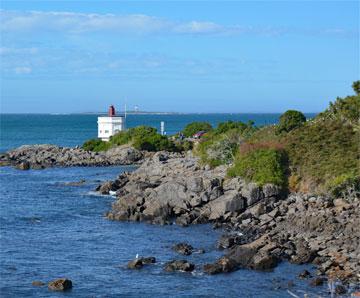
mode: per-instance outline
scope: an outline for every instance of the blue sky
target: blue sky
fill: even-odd
[[[307,112],[321,111],[338,96],[352,94],[351,83],[359,78],[359,1],[141,1],[2,1],[1,3],[1,45],[0,49],[1,67],[1,112],[41,113],[45,112],[56,113],[102,111],[111,103],[121,108],[126,101],[130,108],[137,104],[141,110],[154,111],[203,112],[282,112],[288,109],[297,109]]]

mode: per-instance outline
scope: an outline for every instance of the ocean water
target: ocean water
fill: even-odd
[[[72,146],[81,145],[88,139],[97,137],[97,115],[83,114],[58,115],[40,114],[0,114],[0,152],[25,144],[42,144],[46,143],[64,146]],[[189,123],[195,121],[206,121],[215,126],[220,122],[229,120],[246,122],[250,120],[254,121],[256,125],[263,125],[277,123],[279,118],[280,114],[183,114],[177,115],[128,115],[126,121],[127,127],[133,127],[139,125],[148,125],[156,128],[160,131],[160,122],[165,121],[165,130],[168,135],[174,134],[180,131]],[[312,117],[316,114],[307,114],[306,117]]]
[[[225,252],[215,249],[217,240],[221,234],[221,230],[213,230],[210,225],[198,225],[186,228],[174,225],[161,226],[139,223],[110,221],[102,216],[109,209],[114,199],[110,196],[100,196],[92,192],[100,180],[111,179],[124,170],[129,171],[132,167],[84,168],[54,168],[42,170],[21,171],[3,166],[0,170],[0,220],[1,242],[0,297],[7,297],[191,297],[289,297],[288,284],[291,280],[295,284],[289,290],[301,296],[305,293],[326,294],[326,287],[314,288],[310,287],[307,281],[300,281],[295,276],[305,268],[312,270],[311,266],[297,266],[283,263],[272,272],[259,272],[248,270],[240,270],[233,273],[213,276],[203,275],[200,270],[203,264],[213,261]],[[61,277],[69,277],[73,282],[73,289],[66,294],[50,292],[46,287],[35,287],[30,284],[35,280],[46,282]],[[162,269],[164,262],[174,259],[187,259],[195,263],[198,269],[193,273],[165,273]],[[171,246],[181,241],[185,241],[197,248],[205,248],[206,254],[194,254],[188,257],[179,256],[171,250]],[[144,256],[156,256],[158,263],[134,271],[126,268],[126,263],[137,255]],[[80,186],[70,186],[65,183],[85,179],[86,183]]]
[[[133,171],[134,167],[100,167],[52,168],[41,170],[20,171],[9,167],[0,167],[0,297],[218,297],[290,297],[288,290],[302,298],[306,294],[327,296],[327,285],[315,288],[309,286],[309,282],[297,279],[298,273],[305,269],[315,271],[310,265],[300,266],[292,265],[284,262],[271,272],[260,272],[248,270],[241,270],[228,274],[210,276],[202,274],[201,269],[203,264],[214,261],[225,253],[216,249],[216,243],[222,231],[212,229],[211,225],[198,225],[185,228],[174,225],[166,226],[159,226],[141,223],[109,221],[102,215],[110,209],[114,198],[110,196],[101,196],[92,191],[102,181],[112,179],[124,171]],[[96,129],[96,117],[91,115],[60,115],[56,116],[36,115],[6,115],[2,120],[1,128],[2,150],[29,143],[53,143],[61,145],[76,145],[93,136]],[[70,278],[73,282],[73,289],[66,293],[51,293],[46,287],[34,287],[31,283],[36,280],[46,282],[61,277]],[[164,263],[173,259],[187,259],[196,264],[195,273],[167,273],[162,270]],[[205,248],[206,254],[196,254],[186,257],[180,256],[171,250],[171,246],[181,241],[188,242],[196,248]],[[158,263],[134,271],[126,268],[126,263],[137,255],[157,257]],[[166,116],[169,130],[175,132],[195,118],[171,120],[171,116]],[[141,116],[132,120],[133,125],[157,123],[165,116]],[[201,114],[200,119],[214,123],[225,120],[224,116],[214,115],[208,120]],[[85,179],[85,183],[79,186],[71,186],[66,183]],[[268,117],[257,122],[273,121],[275,116]],[[235,116],[246,122],[244,116]],[[289,282],[295,283],[289,289]]]

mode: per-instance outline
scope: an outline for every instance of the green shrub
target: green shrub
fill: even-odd
[[[303,113],[293,110],[289,110],[280,116],[279,123],[277,127],[277,133],[288,132],[289,132],[294,129],[300,127],[306,122],[306,118]]]
[[[122,145],[127,144],[131,141],[132,137],[130,133],[127,131],[122,131],[117,133],[111,137],[110,138],[110,142],[112,145],[116,145],[118,146]]]
[[[329,193],[336,198],[340,198],[340,197],[348,199],[351,199],[356,197],[360,198],[360,176],[356,176],[355,174],[343,174],[329,181],[328,182],[326,186]]]
[[[360,94],[360,82],[359,80],[354,82],[353,81],[352,87],[355,93],[358,95]]]
[[[159,134],[154,134],[145,137],[141,137],[139,136],[135,137],[133,144],[134,148],[139,149],[137,150],[155,151],[153,152],[165,150],[168,151],[176,151],[179,149],[175,146],[174,142],[170,141],[166,136],[163,136]]]
[[[284,140],[288,154],[290,162],[291,171],[309,184],[317,185],[318,190],[312,189],[312,191],[322,191],[326,182],[346,173],[354,172],[360,175],[359,162],[359,145],[358,141],[360,137],[359,132],[355,131],[352,126],[344,124],[342,121],[332,119],[324,121],[311,121],[298,130],[288,134]],[[313,188],[309,186],[304,189],[310,188]]]
[[[187,125],[186,126],[182,132],[186,137],[191,137],[195,134],[200,131],[203,131],[208,132],[212,130],[212,126],[209,123],[205,122],[193,122]]]
[[[85,142],[82,147],[84,150],[97,152],[101,151],[105,151],[109,149],[112,146],[107,142],[105,142],[99,139],[92,139]]]
[[[353,126],[359,126],[360,112],[360,95],[358,94],[354,96],[348,96],[345,98],[337,98],[334,103],[331,102],[328,109],[317,117],[317,119],[328,120],[339,120]]]
[[[183,141],[181,141],[178,146],[179,146],[179,148],[180,150],[178,151],[188,151],[193,149],[193,143],[189,141],[185,140]]]
[[[287,168],[288,164],[286,155],[284,151],[271,148],[262,148],[238,154],[233,167],[228,169],[228,176],[233,177],[239,176],[249,181],[252,181],[262,185],[270,183],[284,187],[287,185]]]
[[[157,130],[155,128],[148,126],[141,125],[143,126],[138,126],[127,130],[127,134],[132,138],[142,138],[157,134]]]

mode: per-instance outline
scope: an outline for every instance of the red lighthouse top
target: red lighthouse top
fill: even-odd
[[[108,112],[108,116],[111,117],[115,116],[115,109],[113,105],[112,104],[109,108]]]

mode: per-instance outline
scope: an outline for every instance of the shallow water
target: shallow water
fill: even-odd
[[[0,208],[1,246],[0,297],[116,297],[120,296],[131,297],[190,297],[290,297],[287,285],[290,280],[296,284],[289,290],[303,297],[304,292],[327,295],[326,287],[314,288],[308,286],[308,281],[300,281],[296,277],[299,272],[308,266],[295,266],[283,262],[274,272],[261,272],[242,270],[229,274],[209,276],[201,274],[201,265],[213,261],[224,253],[215,249],[216,242],[221,233],[221,230],[213,230],[210,225],[199,225],[186,228],[175,226],[158,226],[141,223],[133,223],[110,221],[103,217],[104,213],[109,210],[114,198],[107,196],[99,196],[92,192],[100,180],[112,179],[122,171],[132,169],[131,167],[85,168],[54,168],[43,170],[21,171],[6,167],[0,169]],[[66,293],[56,293],[48,291],[47,287],[35,287],[30,284],[35,280],[47,282],[58,277],[69,277],[73,282],[73,289]],[[193,273],[165,273],[162,269],[163,263],[175,258],[185,258],[195,263],[198,269]],[[181,257],[171,250],[171,245],[181,241],[188,242],[197,248],[205,248],[206,254],[194,254],[188,257]],[[127,262],[135,257],[137,253],[141,256],[156,256],[158,263],[136,271],[126,269]],[[86,183],[80,186],[69,186],[64,183],[82,180],[86,179]]]

